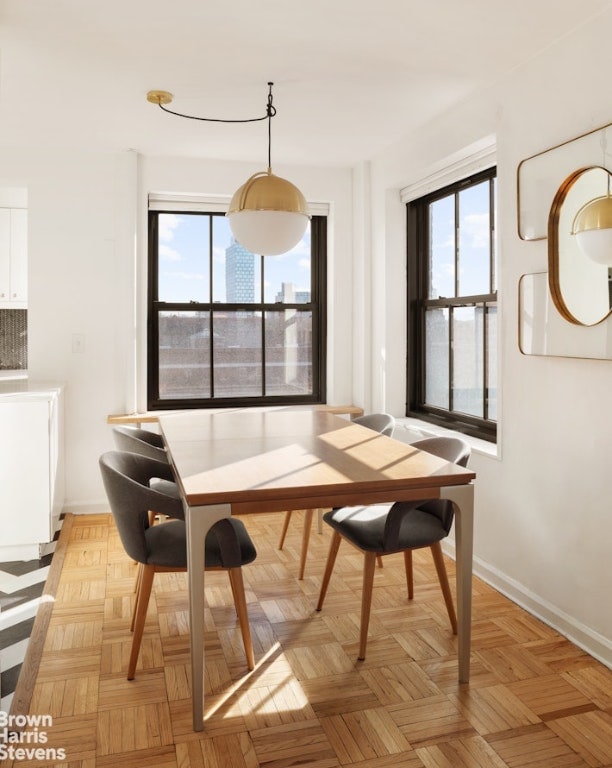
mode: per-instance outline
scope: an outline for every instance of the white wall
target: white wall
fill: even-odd
[[[144,366],[137,378],[134,372],[138,342],[141,364],[145,327],[146,213],[147,191],[198,192],[229,196],[255,169],[247,165],[165,158],[144,158],[131,151],[116,154],[90,153],[15,148],[0,152],[0,187],[25,187],[29,194],[29,309],[28,314],[29,370],[31,379],[66,382],[66,510],[90,511],[106,505],[97,463],[99,454],[112,447],[111,429],[106,422],[107,415],[145,406]],[[329,305],[329,399],[335,402],[348,402],[351,397],[351,345],[345,342],[352,337],[352,248],[351,169],[279,168],[275,171],[292,179],[301,188],[309,201],[329,203],[332,216],[329,259],[330,286]],[[84,352],[72,352],[73,334],[84,336]]]
[[[78,500],[86,505],[102,498],[96,454],[108,447],[105,416],[120,406],[124,369],[116,363],[116,344],[125,331],[118,326],[125,307],[122,264],[125,257],[124,243],[118,242],[115,203],[123,158],[98,153],[76,154],[45,149],[27,148],[22,151],[3,152],[0,160],[3,187],[13,180],[28,189],[29,214],[28,271],[28,357],[30,377],[40,381],[66,382],[66,490],[68,503]],[[72,334],[83,334],[84,352],[72,353]]]
[[[476,453],[470,463],[477,471],[475,554],[479,573],[612,665],[612,584],[610,515],[612,502],[612,417],[610,407],[612,361],[522,356],[518,347],[518,282],[521,274],[547,270],[547,242],[523,242],[517,236],[516,172],[520,160],[611,121],[609,77],[604,55],[612,25],[611,12],[515,71],[504,81],[469,100],[371,161],[370,196],[372,216],[372,270],[383,271],[372,284],[371,305],[380,308],[385,321],[372,328],[370,360],[365,360],[362,375],[371,367],[372,395],[366,407],[404,413],[405,324],[405,211],[399,200],[398,189],[425,177],[442,160],[494,132],[497,138],[499,209],[500,356],[501,424],[498,458]]]

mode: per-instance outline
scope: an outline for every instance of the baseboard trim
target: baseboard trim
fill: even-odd
[[[577,621],[554,605],[527,589],[522,585],[475,556],[473,563],[473,574],[559,633],[607,667],[612,669],[612,641]],[[455,559],[455,544],[450,540],[445,540],[443,547],[446,555]]]
[[[83,504],[84,503],[64,504],[63,511],[65,513],[70,513],[75,515],[92,514],[101,514],[110,512],[110,508],[108,502],[94,502]]]

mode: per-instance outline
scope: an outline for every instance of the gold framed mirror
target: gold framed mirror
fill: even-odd
[[[592,326],[602,322],[611,315],[612,293],[612,267],[597,262],[585,255],[578,244],[574,231],[574,221],[578,213],[587,203],[608,193],[611,172],[600,166],[588,166],[572,172],[562,183],[554,197],[548,219],[548,268],[549,288],[554,304],[564,319],[577,325]]]

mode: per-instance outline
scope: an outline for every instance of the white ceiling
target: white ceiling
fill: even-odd
[[[166,89],[174,94],[173,110],[208,117],[243,118],[265,115],[268,80],[274,81],[274,103],[278,111],[272,122],[272,162],[346,166],[365,160],[479,88],[488,85],[611,5],[605,0],[255,0],[0,0],[0,147],[22,146],[131,148],[149,154],[183,155],[265,162],[267,153],[266,121],[247,125],[222,125],[190,121],[165,114],[144,97],[149,89]]]

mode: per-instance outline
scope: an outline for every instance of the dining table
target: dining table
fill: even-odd
[[[474,472],[429,454],[405,442],[384,436],[334,413],[332,409],[309,406],[244,408],[184,411],[160,415],[159,422],[184,507],[187,532],[187,545],[193,728],[196,732],[204,730],[204,683],[205,535],[218,520],[234,515],[442,498],[454,503],[455,521],[456,590],[458,627],[458,683],[469,682],[470,664]]]

